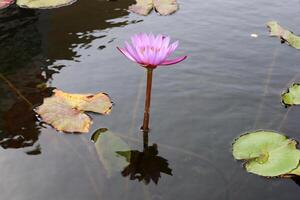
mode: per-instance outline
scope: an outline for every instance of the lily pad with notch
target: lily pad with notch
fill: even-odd
[[[296,147],[296,141],[292,140],[281,134],[271,131],[267,131],[261,130],[259,131],[251,132],[243,135],[238,138],[233,144],[233,155],[235,159],[240,160],[246,160],[245,167],[248,172],[267,177],[273,177],[282,176],[289,173],[297,168],[299,164],[300,156],[300,151]]]
[[[45,98],[43,103],[41,106],[37,107],[35,111],[39,114],[43,121],[52,126],[59,131],[70,132],[80,132],[84,133],[89,131],[92,121],[88,115],[84,113],[85,111],[97,113],[105,115],[110,113],[112,107],[112,103],[108,95],[103,93],[91,94],[72,94],[66,93],[60,90],[54,90],[54,93],[51,97]]]
[[[287,89],[287,91],[282,94],[282,101],[285,106],[289,106],[300,105],[300,85],[299,83],[295,83]]]

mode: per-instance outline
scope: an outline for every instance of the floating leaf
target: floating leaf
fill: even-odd
[[[6,8],[15,2],[14,0],[0,0],[0,9],[2,9]]]
[[[282,135],[281,134],[269,131],[255,131],[257,132],[253,132],[245,134],[240,137],[234,142],[233,147],[233,154],[234,158],[238,160],[243,159],[250,159],[259,157],[262,153],[263,152],[268,152],[281,146],[286,143],[287,139],[287,137]]]
[[[169,15],[175,12],[179,9],[179,7],[176,0],[152,0],[154,1],[154,5],[155,9],[159,14],[164,15]]]
[[[60,131],[71,132],[88,132],[92,122],[89,116],[82,111],[89,111],[102,114],[108,114],[111,110],[112,104],[109,98],[106,94],[101,93],[95,94],[73,94],[65,93],[59,90],[54,90],[54,95],[48,98],[45,98],[43,104],[36,109],[36,112],[41,116],[42,120],[51,125],[55,128]]]
[[[169,15],[177,11],[179,8],[178,4],[176,0],[136,0],[136,4],[133,5],[129,7],[129,11],[130,10],[135,13],[142,15],[147,15],[151,12],[153,8],[161,15]]]
[[[109,131],[105,131],[105,129],[99,129],[93,134],[92,139],[94,141],[96,150],[100,160],[103,165],[103,166],[107,172],[107,176],[110,177],[116,172],[120,172],[128,165],[128,161],[126,160],[130,160],[130,149],[127,143],[126,143],[120,138],[114,134]],[[127,152],[126,155],[121,155],[117,152]]]
[[[300,151],[296,149],[296,142],[291,140],[284,145],[278,148],[262,154],[261,157],[252,160],[246,163],[246,168],[248,172],[254,173],[262,176],[266,176],[271,177],[283,175],[288,173],[298,167],[300,156]]]
[[[300,176],[300,167],[298,164],[298,167],[290,172],[288,174],[286,177],[290,177],[290,175],[295,175]]]
[[[286,106],[299,105],[300,103],[300,85],[299,83],[295,83],[290,87],[288,88],[286,92],[282,94],[282,101]]]
[[[49,9],[61,7],[65,6],[70,5],[76,2],[78,0],[17,0],[17,5],[24,8],[39,9]]]
[[[153,1],[151,0],[136,0],[136,4],[130,6],[129,9],[131,11],[138,14],[143,15],[148,15],[150,13],[153,8]]]
[[[275,132],[267,131],[255,131],[257,132],[248,133],[240,137],[234,142],[233,147],[233,156],[237,159],[246,159],[246,164],[245,166],[247,171],[253,173],[263,176],[271,177],[283,175],[290,173],[292,170],[296,169],[299,163],[300,157],[300,151],[295,148],[297,143],[293,140],[289,139],[285,136]]]
[[[267,27],[269,28],[270,32],[270,36],[275,36],[279,38],[284,42],[286,42],[291,46],[297,49],[300,49],[300,36],[298,36],[294,34],[290,31],[285,29],[278,24],[279,23],[275,21],[271,21],[267,23]]]

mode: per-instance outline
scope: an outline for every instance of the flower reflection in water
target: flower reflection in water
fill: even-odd
[[[142,181],[146,184],[148,184],[152,181],[157,185],[162,173],[172,176],[172,170],[169,166],[168,160],[158,155],[159,153],[157,144],[148,145],[148,133],[146,132],[143,133],[143,151],[131,150],[127,143],[123,140],[123,136],[112,132],[107,129],[100,128],[92,135],[91,139],[94,143],[95,149],[104,168],[106,172],[107,177],[110,178],[120,173],[125,177],[129,177],[131,180],[135,180]]]
[[[161,177],[161,173],[167,174],[172,176],[172,169],[169,167],[168,160],[158,155],[158,148],[157,144],[148,145],[148,133],[144,131],[143,135],[144,145],[143,151],[141,152],[137,150],[132,150],[129,152],[116,152],[120,155],[125,157],[129,163],[129,165],[125,167],[121,173],[124,177],[128,177],[132,180],[142,181],[146,184],[149,184],[151,180],[156,184],[158,184],[158,182]],[[127,155],[131,155],[130,158],[125,156]]]

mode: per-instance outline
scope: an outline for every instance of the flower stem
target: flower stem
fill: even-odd
[[[144,117],[143,124],[142,128],[144,132],[149,132],[149,125],[150,111],[151,95],[152,83],[153,69],[151,68],[147,68],[147,82],[146,93],[145,104]]]

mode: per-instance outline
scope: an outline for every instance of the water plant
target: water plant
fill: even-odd
[[[282,101],[285,106],[287,106],[300,105],[300,84],[298,83],[293,83],[282,95]]]
[[[299,175],[300,150],[296,149],[297,141],[290,139],[284,135],[271,131],[261,130],[244,134],[238,138],[234,141],[232,150],[234,158],[238,160],[245,160],[245,167],[248,172],[267,177],[285,177],[295,175]]]
[[[148,15],[153,9],[161,15],[168,15],[172,14],[178,10],[179,8],[179,6],[176,0],[136,0],[136,4],[133,5],[129,7],[129,10],[140,15]]]
[[[145,102],[144,118],[142,127],[143,131],[149,131],[149,118],[151,98],[152,83],[153,71],[155,69],[159,66],[163,66],[172,65],[180,62],[186,59],[188,56],[181,56],[174,59],[169,59],[169,56],[175,51],[178,46],[178,41],[174,42],[175,43],[170,44],[170,37],[161,35],[156,36],[152,34],[141,33],[135,35],[131,37],[132,45],[125,41],[125,48],[118,48],[127,58],[143,67],[147,70],[147,82]]]
[[[43,121],[51,125],[59,131],[70,132],[88,132],[92,123],[91,118],[83,112],[85,111],[97,113],[102,114],[109,114],[112,107],[112,103],[110,99],[107,95],[103,93],[91,94],[72,94],[66,93],[60,90],[54,90],[53,96],[46,98],[41,106],[37,107],[35,111],[39,114]]]
[[[276,21],[270,21],[267,23],[267,27],[268,27],[270,32],[270,36],[274,36],[280,38],[280,39],[282,43],[286,42],[291,46],[297,49],[300,49],[300,36],[295,35],[294,33],[286,29],[279,25],[280,24]]]
[[[49,9],[61,7],[65,6],[70,5],[76,2],[78,0],[15,0],[0,0],[0,9],[3,9],[7,7],[15,2],[18,6],[23,8],[38,9]]]

